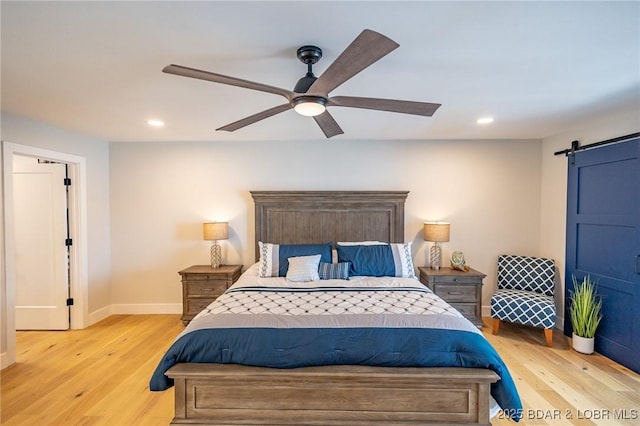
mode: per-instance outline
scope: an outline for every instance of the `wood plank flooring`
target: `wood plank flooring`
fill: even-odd
[[[148,391],[148,380],[162,354],[183,328],[178,315],[115,315],[86,329],[61,332],[17,332],[18,362],[0,373],[1,387],[0,424],[11,425],[168,425],[173,416],[173,389],[160,393]],[[499,337],[491,335],[489,326],[482,330],[508,365],[520,392],[524,407],[522,425],[640,425],[640,376],[597,354],[588,356],[570,350],[566,338],[556,331],[553,349],[546,348],[542,331],[502,324]],[[493,419],[493,425],[515,425],[500,415]]]

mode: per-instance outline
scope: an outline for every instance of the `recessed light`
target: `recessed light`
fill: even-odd
[[[493,122],[494,121],[493,117],[482,117],[477,120],[477,124],[489,124]]]
[[[162,127],[164,126],[164,122],[160,120],[154,119],[149,119],[147,122],[148,125],[152,127]]]

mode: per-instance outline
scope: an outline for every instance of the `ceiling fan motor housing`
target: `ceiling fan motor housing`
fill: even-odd
[[[297,56],[300,61],[308,65],[317,63],[322,57],[322,50],[316,46],[306,45],[301,47],[297,51]]]
[[[316,46],[307,45],[300,47],[297,51],[297,56],[300,61],[307,65],[307,74],[303,77],[299,79],[293,91],[297,93],[306,93],[311,86],[317,79],[312,72],[312,65],[318,62],[322,57],[322,50]]]

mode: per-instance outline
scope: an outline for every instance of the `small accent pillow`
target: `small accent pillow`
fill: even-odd
[[[336,279],[347,280],[349,275],[350,262],[332,263],[320,262],[319,267],[319,276],[321,280]]]
[[[385,276],[415,278],[411,252],[411,242],[402,244],[366,245],[357,245],[349,246],[337,245],[338,259],[339,262],[350,262],[349,276],[372,276],[376,277]]]
[[[293,257],[289,257],[288,260],[289,266],[286,275],[287,280],[295,282],[302,282],[315,281],[319,280],[318,266],[320,261],[321,255]]]
[[[291,244],[289,245],[258,242],[260,254],[258,274],[260,278],[269,277],[282,277],[286,276],[289,265],[287,259],[291,257],[316,255],[321,254],[321,261],[326,262],[331,262],[331,244]]]

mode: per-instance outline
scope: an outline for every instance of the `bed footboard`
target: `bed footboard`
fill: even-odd
[[[465,425],[489,425],[489,394],[491,384],[499,379],[491,370],[464,368],[402,368],[355,366],[328,366],[291,369],[278,369],[222,364],[176,364],[166,374],[175,380],[175,416],[172,424],[261,425],[369,425],[373,423],[388,425],[460,424]]]

